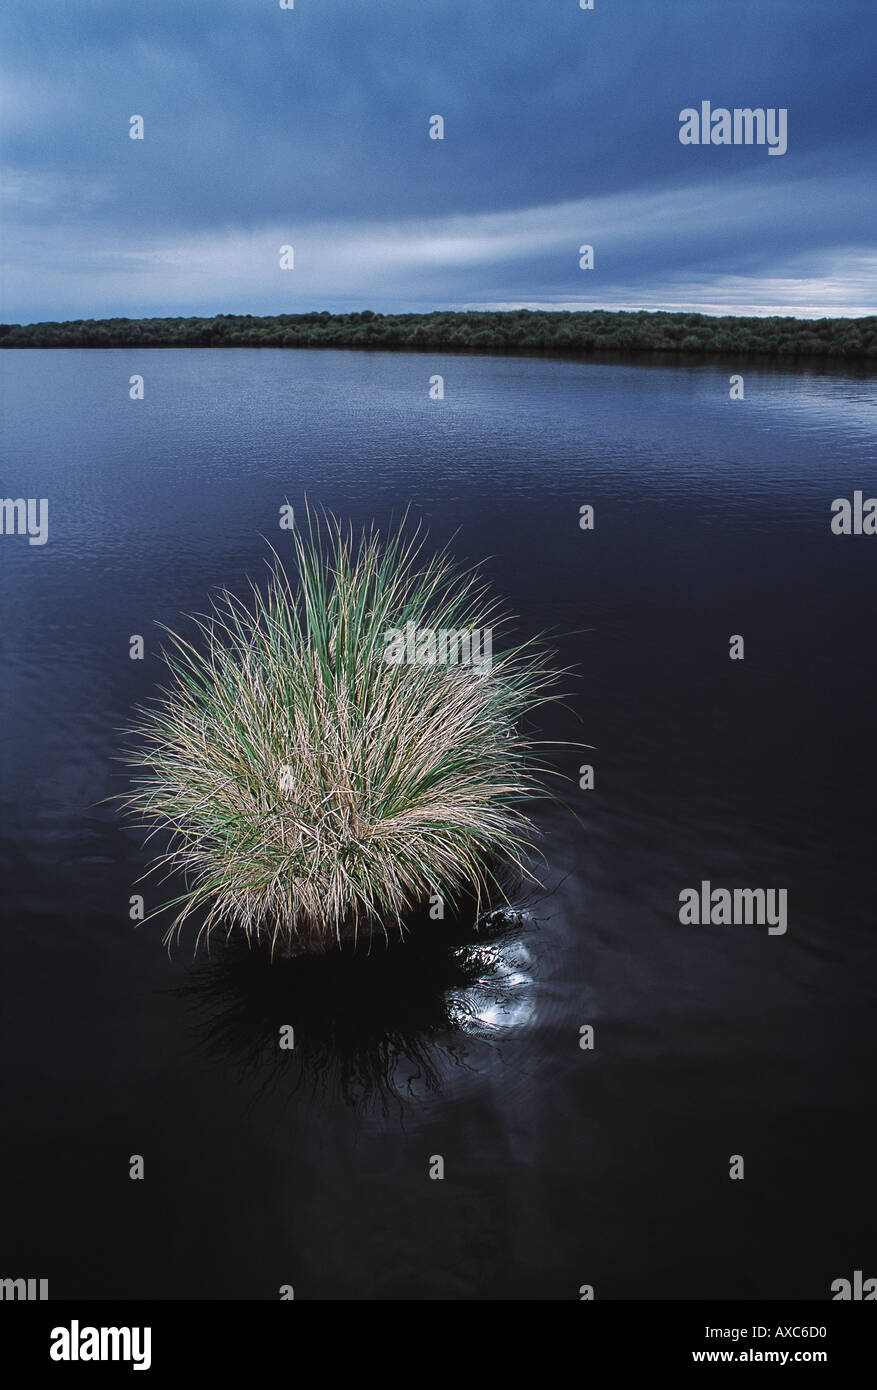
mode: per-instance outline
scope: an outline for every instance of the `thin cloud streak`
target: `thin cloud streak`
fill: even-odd
[[[31,226],[19,241],[7,241],[6,303],[25,312],[34,259],[44,266],[41,284],[44,301],[57,306],[44,317],[91,317],[141,313],[289,312],[345,302],[352,307],[380,307],[391,301],[427,308],[452,302],[495,306],[701,308],[704,312],[873,313],[877,300],[877,257],[858,246],[821,250],[822,227],[812,227],[818,250],[771,255],[767,264],[749,273],[724,271],[730,246],[759,245],[760,179],[738,177],[703,188],[614,195],[510,212],[396,221],[276,223],[256,228],[219,228],[212,232],[118,239],[106,227],[97,235],[84,225]],[[774,192],[773,230],[779,242],[795,243],[802,197],[831,208],[831,227],[852,225],[862,214],[861,181],[847,174],[805,186],[794,180]],[[578,249],[584,242],[595,246],[596,269],[578,269]],[[280,270],[280,247],[294,245],[295,269]],[[25,227],[27,204],[40,203],[40,181],[36,181],[22,205]]]

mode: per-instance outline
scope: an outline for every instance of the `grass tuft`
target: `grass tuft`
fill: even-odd
[[[537,639],[497,651],[496,637],[506,623],[476,571],[460,571],[446,552],[424,559],[422,539],[402,526],[384,538],[373,528],[356,537],[333,519],[321,526],[308,514],[305,531],[294,531],[298,579],[292,582],[276,555],[265,589],[253,585],[248,603],[223,590],[207,617],[196,618],[192,642],[172,632],[163,654],[171,680],[149,706],[138,709],[125,762],[132,768],[132,790],[125,803],[145,825],[171,835],[155,866],[183,876],[186,891],[163,908],[177,908],[169,939],[196,913],[202,934],[239,927],[249,939],[291,954],[398,930],[437,893],[451,912],[462,895],[488,903],[511,867],[524,874],[534,829],[521,804],[543,794],[543,766],[521,725],[533,709],[554,695],[555,676]],[[490,665],[387,662],[387,633],[410,622],[420,630],[493,631],[494,649]]]

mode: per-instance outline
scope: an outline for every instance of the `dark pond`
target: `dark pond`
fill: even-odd
[[[2,535],[2,882],[4,1275],[48,1277],[52,1297],[273,1298],[289,1283],[298,1298],[574,1298],[587,1282],[600,1298],[828,1298],[830,1283],[874,1259],[874,1043],[875,653],[877,538],[831,534],[832,499],[877,494],[875,378],[849,371],[745,367],[745,401],[728,399],[734,363],[669,366],[348,351],[3,352],[4,496],[50,499],[47,544]],[[373,957],[273,965],[233,944],[193,958],[191,940],[167,956],[159,923],[133,928],[127,910],[148,853],[103,799],[120,790],[119,730],[160,678],[157,621],[177,625],[219,585],[241,590],[261,573],[283,501],[305,498],[354,522],[387,521],[410,504],[438,547],[454,533],[461,560],[480,560],[527,630],[555,629],[561,661],[578,666],[573,713],[546,715],[544,737],[593,743],[594,753],[558,750],[571,809],[539,809],[544,887],[527,893],[528,922],[493,939],[446,932]],[[702,883],[787,889],[788,927],[680,924],[679,893]],[[595,790],[578,790],[577,767],[594,764]],[[147,637],[147,660],[128,660],[133,633]],[[285,1023],[297,1028],[293,1054],[275,1045]],[[145,400],[128,399],[130,374],[144,374]],[[131,1154],[144,1155],[145,1180],[128,1179]],[[745,660],[729,660],[730,635],[745,637]],[[445,400],[428,398],[433,373],[445,376]],[[582,505],[595,506],[594,532],[578,528]],[[744,1156],[745,1180],[729,1179],[730,1156]],[[445,1181],[428,1178],[431,1156],[444,1157]],[[596,1029],[593,1052],[578,1047],[583,1024]]]

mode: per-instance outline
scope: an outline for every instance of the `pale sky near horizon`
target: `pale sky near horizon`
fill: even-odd
[[[1,19],[2,320],[9,322],[120,316],[492,307],[607,307],[820,315],[877,313],[877,99],[873,74],[877,29],[876,0],[596,0],[593,12],[567,0],[299,0],[291,11],[270,0],[86,0],[47,7],[30,0],[7,0]],[[683,146],[679,113],[704,101],[716,106],[787,109],[788,151],[771,157],[766,146]],[[577,250],[586,242],[595,248],[595,269],[580,270]],[[429,118],[444,117],[444,140],[429,139]],[[294,245],[294,270],[280,270],[279,251]],[[129,119],[144,120],[144,140],[129,139]]]

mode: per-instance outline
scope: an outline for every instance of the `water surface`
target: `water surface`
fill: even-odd
[[[667,366],[423,354],[248,350],[80,351],[2,352],[4,495],[49,498],[49,543],[2,536],[2,795],[5,1271],[49,1277],[52,1297],[274,1298],[284,1283],[306,1298],[575,1298],[585,1282],[602,1298],[821,1298],[873,1254],[874,700],[877,540],[830,534],[831,499],[877,490],[875,381],[862,370],[745,368],[745,401],[729,401],[730,364]],[[571,809],[539,809],[543,886],[526,895],[532,921],[482,942],[448,936],[367,960],[279,968],[233,945],[193,960],[191,940],[167,956],[158,923],[132,928],[129,905],[149,856],[104,799],[121,790],[118,731],[160,678],[157,625],[203,609],[215,585],[241,590],[263,570],[283,502],[306,500],[355,523],[386,523],[410,505],[437,547],[452,537],[461,560],[480,560],[527,630],[554,629],[560,663],[577,666],[572,712],[545,714],[543,737],[595,744],[593,753],[557,750]],[[790,929],[679,925],[678,893],[701,882],[787,888]],[[278,1052],[282,1024],[297,1026],[296,1053]],[[593,762],[596,789],[578,791],[577,767]],[[146,637],[147,660],[128,660],[130,635]],[[146,1180],[128,1180],[129,1155],[145,1156]],[[728,660],[729,636],[745,636],[745,661]],[[130,374],[144,374],[145,401],[128,399]],[[730,1155],[745,1156],[745,1181],[728,1180]],[[596,507],[594,532],[578,529],[581,505]],[[596,1028],[594,1052],[578,1048],[581,1025]],[[444,1156],[445,1181],[428,1179],[431,1155]],[[433,373],[445,376],[446,399],[428,398]]]

